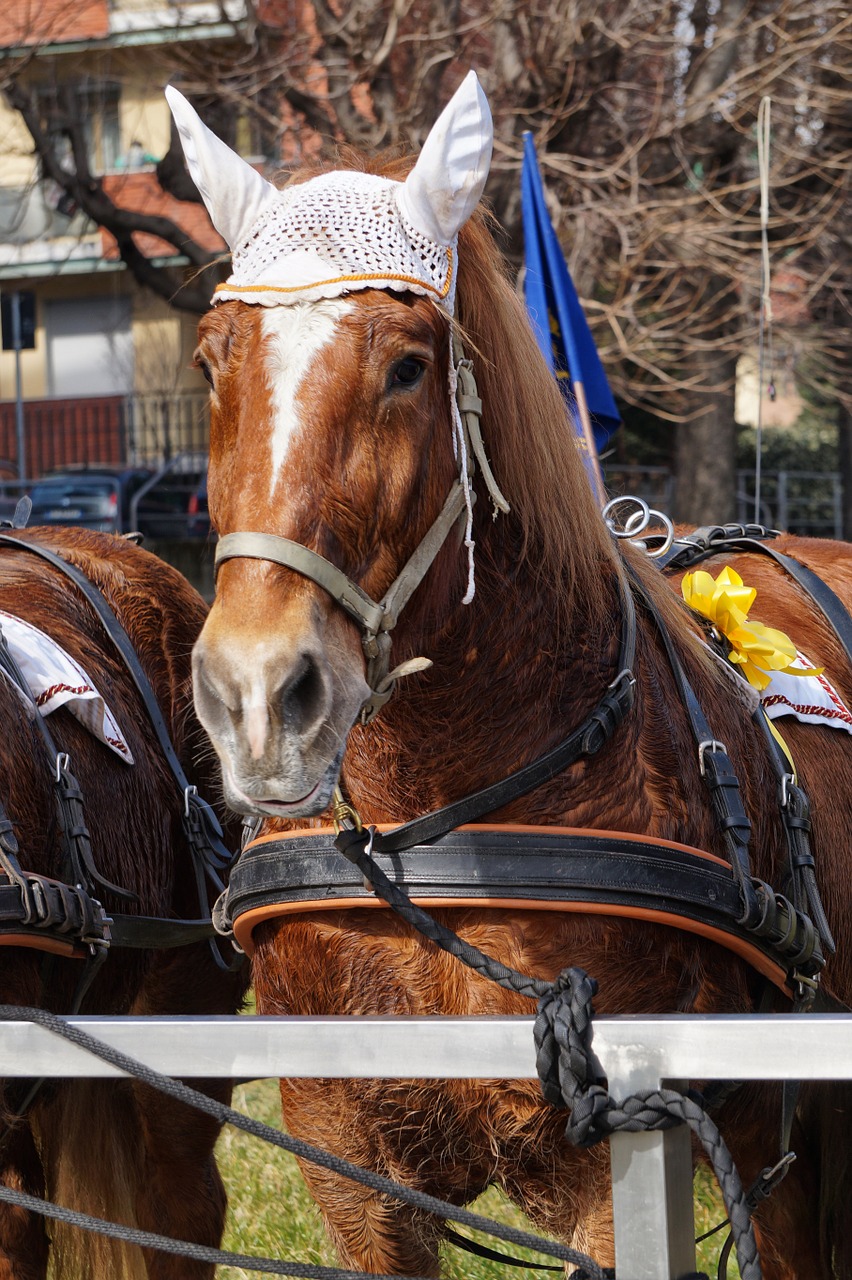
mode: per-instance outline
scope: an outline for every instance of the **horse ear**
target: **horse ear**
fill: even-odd
[[[434,241],[449,246],[480,200],[489,171],[493,139],[493,126],[489,106],[475,72],[471,70],[436,122],[427,138],[417,162],[405,182],[399,196],[400,209],[411,224]]]
[[[231,249],[235,250],[247,236],[258,216],[269,201],[279,195],[278,189],[261,176],[206,127],[185,97],[172,86],[167,86],[165,93],[179,132],[189,172],[199,191],[214,225]]]

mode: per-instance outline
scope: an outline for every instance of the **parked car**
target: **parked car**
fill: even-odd
[[[182,539],[188,536],[188,505],[199,484],[199,471],[189,474],[172,471],[157,472],[150,468],[112,468],[96,466],[69,468],[49,474],[35,483],[30,492],[33,507],[29,524],[71,525],[121,534],[137,530],[148,539]],[[206,514],[206,489],[203,509]]]
[[[0,524],[11,524],[17,512],[18,502],[26,491],[19,482],[8,482],[0,481]]]
[[[133,497],[154,475],[150,468],[113,469],[93,468],[73,468],[49,474],[36,482],[30,492],[33,507],[29,523],[33,525],[73,525],[106,532],[123,533],[130,531],[131,502]]]

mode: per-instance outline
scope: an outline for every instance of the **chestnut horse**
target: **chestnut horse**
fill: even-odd
[[[190,651],[205,617],[206,605],[180,574],[151,554],[121,537],[62,528],[7,532],[0,548],[0,608],[45,633],[73,659],[101,694],[133,759],[122,759],[63,706],[45,718],[49,736],[80,788],[91,845],[90,863],[98,875],[125,892],[120,896],[96,882],[94,895],[110,915],[197,919],[203,910],[182,820],[186,800],[167,761],[137,686],[90,602],[61,570],[32,551],[10,545],[12,537],[60,555],[98,587],[128,636],[153,693],[184,775],[203,794],[211,782],[209,752],[199,732],[191,704]],[[213,1157],[217,1123],[131,1081],[71,1081],[5,1081],[0,1094],[4,1125],[0,1142],[0,1182],[110,1220],[216,1246],[224,1226],[225,1196]],[[82,998],[82,1013],[151,1015],[235,1013],[242,979],[219,969],[204,938],[189,945],[154,951],[113,945]],[[48,1236],[43,1217],[4,1204],[0,1209],[0,1276],[5,1280],[44,1280],[51,1255],[51,1275],[86,1280],[114,1277],[160,1280],[199,1280],[213,1275],[213,1267],[117,1243],[54,1223]],[[18,847],[17,865],[27,873],[68,881],[51,751],[21,695],[5,672],[0,684],[4,736],[0,757],[0,799]],[[80,1000],[89,947],[7,928],[0,935],[3,963],[0,1003],[41,1007],[68,1014]],[[201,1085],[226,1100],[224,1081]]]
[[[340,173],[306,169],[281,193],[271,191],[172,97],[191,170],[215,220],[235,250],[234,273],[201,323],[197,361],[211,384],[210,513],[222,541],[216,598],[193,654],[198,714],[222,761],[226,800],[275,831],[327,811],[336,779],[366,823],[404,822],[486,787],[541,756],[586,718],[617,675],[625,564],[658,611],[717,737],[726,743],[752,824],[753,872],[772,884],[782,875],[784,840],[769,749],[729,668],[709,654],[697,621],[642,552],[616,543],[593,500],[558,387],[543,361],[481,211],[474,211],[488,160],[459,175],[454,146],[482,131],[469,94],[446,110],[416,163],[346,157]],[[542,1227],[611,1265],[613,1255],[608,1152],[568,1146],[564,1115],[545,1104],[537,1083],[343,1081],[283,1080],[280,1093],[288,1129],[415,1187],[465,1204],[496,1183]],[[261,1014],[530,1015],[529,1001],[482,980],[387,911],[328,906],[268,919],[254,931],[253,977]],[[466,940],[521,972],[549,979],[574,964],[598,979],[598,1013],[745,1012],[757,1009],[764,983],[746,962],[711,940],[657,922],[518,903],[443,907],[433,913]],[[486,821],[636,833],[728,856],[714,821],[693,738],[658,626],[639,608],[634,707],[605,746],[494,813]],[[793,1171],[757,1213],[764,1275],[774,1280],[820,1280],[852,1274],[850,1094],[846,1086],[805,1087],[796,1114]],[[459,335],[476,365],[483,437],[494,476],[478,461],[473,567],[464,548],[464,494],[445,540],[392,632],[395,663],[429,655],[431,670],[409,675],[371,723],[359,723],[359,710],[388,680],[374,679],[351,608],[291,546],[299,543],[336,568],[372,602],[381,600],[433,525],[465,466],[451,397],[453,349]],[[852,742],[846,733],[785,720],[785,735],[811,802],[818,875],[837,950],[824,975],[824,988],[844,1003],[852,999],[852,914],[849,909]],[[394,1273],[436,1274],[443,1225],[311,1167],[304,1171],[346,1265]],[[785,630],[851,699],[852,671],[834,633],[802,589],[769,558],[727,556],[757,595],[760,621]],[[455,274],[455,313],[400,249],[359,275],[364,192],[377,204],[395,183],[404,225],[434,195],[417,228],[422,244],[443,244]],[[778,1088],[740,1088],[720,1117],[746,1186],[776,1155],[780,1105]],[[852,602],[852,546],[783,537],[776,544],[817,571],[845,602]],[[321,229],[312,231],[311,207],[321,208]],[[324,260],[323,236],[338,257]]]

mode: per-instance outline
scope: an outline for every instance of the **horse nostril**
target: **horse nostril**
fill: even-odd
[[[325,715],[326,707],[326,694],[325,685],[317,660],[310,654],[303,654],[297,662],[294,675],[288,684],[282,689],[282,711],[284,723],[303,734],[314,723]]]

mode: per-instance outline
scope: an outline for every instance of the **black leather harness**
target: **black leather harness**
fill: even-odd
[[[207,883],[220,893],[223,888],[222,874],[233,858],[223,841],[222,829],[211,807],[188,782],[170,739],[157,699],[128,637],[103,595],[83,572],[54,551],[28,539],[22,531],[0,533],[0,545],[26,551],[48,562],[77,586],[98,617],[111,644],[119,654],[136,687],[183,800],[183,827],[192,860],[199,903],[199,919],[183,920],[119,913],[107,914],[97,895],[103,888],[131,902],[136,895],[106,880],[95,866],[89,832],[84,817],[82,792],[70,769],[69,757],[58,749],[43,716],[33,701],[33,711],[53,774],[64,850],[64,882],[21,869],[14,827],[0,803],[0,941],[91,961],[103,957],[112,946],[140,949],[170,948],[216,937],[207,910]],[[0,669],[30,699],[26,683],[4,640],[0,636]]]
[[[753,876],[748,849],[750,825],[726,748],[714,736],[657,611],[637,579],[622,584],[622,635],[616,676],[584,723],[544,756],[490,787],[389,831],[343,830],[337,835],[315,831],[249,840],[231,874],[228,891],[216,906],[216,927],[249,943],[253,922],[294,909],[313,910],[375,902],[374,892],[402,914],[417,926],[420,903],[533,902],[555,909],[612,909],[613,914],[635,914],[703,932],[751,959],[804,1008],[814,997],[826,955],[835,949],[818,893],[810,844],[807,796],[797,784],[760,711],[755,717],[775,771],[789,854],[783,894]],[[635,598],[654,623],[664,645],[688,717],[716,821],[729,853],[729,864],[688,846],[612,833],[466,828],[555,776],[577,759],[596,753],[613,734],[634,703]],[[711,550],[702,551],[692,537],[684,554],[697,557],[730,550],[763,549],[755,530],[714,533]],[[852,655],[852,622],[836,595],[818,578],[821,590],[813,595]],[[348,872],[335,857],[335,848],[354,864]],[[669,568],[681,567],[674,554],[667,559]]]

